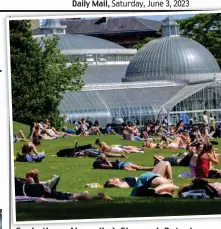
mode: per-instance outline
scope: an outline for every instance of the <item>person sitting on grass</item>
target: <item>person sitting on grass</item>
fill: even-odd
[[[22,130],[19,130],[13,137],[13,143],[17,142],[18,141],[28,141],[28,138],[27,140],[25,136],[24,135],[24,134]]]
[[[41,143],[39,143],[35,145],[35,144],[31,142],[27,142],[23,145],[22,150],[22,155],[20,155],[20,154],[16,156],[16,161],[25,162],[41,162],[45,157],[45,153],[43,152],[39,153],[36,148],[36,146]]]
[[[96,125],[100,124],[95,122],[88,130],[87,132],[86,130],[86,135],[103,135],[100,130],[99,126]]]
[[[209,143],[210,141],[210,139],[209,134],[208,136],[205,128],[202,130],[201,137],[201,141],[205,144]]]
[[[109,161],[106,156],[101,155],[103,156],[98,157],[94,163],[93,164],[93,168],[96,169],[119,169],[129,171],[143,170],[144,171],[152,171],[153,167],[146,167],[134,164],[130,162],[123,162],[118,160],[114,161]]]
[[[126,188],[135,187],[135,185],[138,179],[138,177],[126,177],[122,179],[118,178],[112,178],[108,179],[106,183],[104,184],[104,188],[109,188],[113,187],[120,188]],[[158,174],[163,177],[172,182],[172,170],[171,165],[167,162],[162,161],[155,165],[153,169],[150,173],[153,173]]]
[[[147,139],[142,138],[139,136],[135,136],[134,133],[129,133],[128,131],[124,130],[122,132],[122,138],[123,140],[136,141],[144,141]]]
[[[170,136],[172,136],[176,135],[175,132],[175,127],[177,127],[173,124],[172,124],[169,129]]]
[[[30,127],[30,136],[31,140],[33,138],[33,134],[35,133],[39,133],[37,134],[42,137],[42,139],[48,140],[55,139],[56,139],[56,137],[50,134],[50,132],[46,129],[39,123],[35,122],[34,121]]]
[[[196,177],[196,171],[195,173],[196,168],[196,164],[197,160],[199,154],[202,153],[202,152],[204,148],[204,144],[202,143],[197,143],[196,145],[196,149],[194,153],[191,158],[190,163],[190,171],[191,177]]]
[[[136,126],[131,122],[126,123],[128,124],[123,123],[122,126],[122,138],[123,140],[138,141],[142,141],[146,139],[142,138],[141,138]]]
[[[110,200],[112,199],[108,196],[102,193],[98,193],[97,195],[91,195],[87,192],[78,193],[64,192],[59,192],[52,189],[49,186],[38,183],[32,184],[34,183],[29,183],[26,179],[15,177],[15,196],[26,196],[30,197],[49,198],[59,200],[90,200],[94,199],[101,200]]]
[[[111,124],[107,124],[104,130],[104,133],[106,134],[110,134],[119,135],[111,128]]]
[[[108,153],[144,153],[144,151],[142,151],[142,149],[132,146],[122,146],[118,145],[110,146],[106,144],[107,143],[101,141],[100,139],[96,139],[95,144],[99,146],[99,151]]]
[[[216,153],[211,144],[205,144],[202,152],[200,153],[199,154],[196,161],[196,167],[195,169],[196,177],[203,178],[221,178],[221,170],[213,169],[211,169],[211,165],[217,165],[219,164],[219,160]]]

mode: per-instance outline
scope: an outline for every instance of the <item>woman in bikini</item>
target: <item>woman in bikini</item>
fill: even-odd
[[[102,152],[107,153],[144,153],[144,151],[142,151],[142,149],[132,146],[122,146],[118,145],[112,146],[107,145],[105,142],[100,141],[100,139],[96,139],[95,144],[99,146],[99,150]]]
[[[104,188],[116,187],[119,188],[127,188],[134,187],[138,179],[138,177],[126,177],[122,179],[118,178],[112,178],[108,179],[106,183],[104,184]],[[157,174],[158,174],[163,177],[167,179],[171,183],[173,179],[172,176],[172,170],[171,165],[167,162],[162,162],[164,161],[160,162],[155,166],[151,172]]]

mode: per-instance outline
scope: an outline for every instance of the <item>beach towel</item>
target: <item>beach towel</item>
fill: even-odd
[[[195,178],[191,176],[190,172],[184,172],[180,174],[177,176],[180,178]]]
[[[37,197],[21,196],[16,196],[16,203],[32,202],[73,202],[73,200],[58,200],[50,198],[41,198]]]

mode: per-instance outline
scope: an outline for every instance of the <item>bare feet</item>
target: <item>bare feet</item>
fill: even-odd
[[[124,158],[129,158],[124,154],[122,154],[121,157]]]
[[[92,198],[96,199],[107,200],[112,200],[112,198],[103,193],[98,193],[97,195]]]

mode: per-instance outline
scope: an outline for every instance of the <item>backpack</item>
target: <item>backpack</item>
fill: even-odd
[[[192,184],[182,189],[180,193],[178,193],[179,197],[181,197],[181,194],[185,192],[187,192],[193,190],[205,190],[205,194],[211,198],[218,198],[219,196],[217,190],[213,188],[213,187],[208,184],[208,181],[198,178],[197,178],[193,180],[192,179]]]

